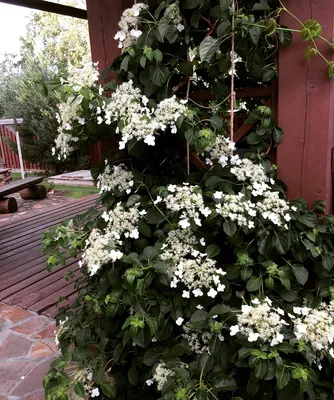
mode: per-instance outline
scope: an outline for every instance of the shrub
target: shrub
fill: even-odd
[[[293,396],[297,399],[333,399],[334,288],[332,279],[334,218],[324,214],[324,202],[317,202],[310,212],[304,200],[288,201],[276,176],[276,167],[269,162],[269,153],[282,139],[282,131],[278,128],[269,108],[254,100],[236,104],[250,112],[247,121],[257,123],[240,153],[226,133],[228,106],[224,100],[230,77],[231,17],[235,18],[235,39],[238,55],[236,87],[244,87],[252,78],[258,82],[268,78],[267,57],[278,40],[288,45],[292,34],[272,19],[267,2],[240,1],[238,10],[232,10],[230,1],[185,1],[161,2],[150,8],[140,3],[124,13],[117,36],[124,51],[113,65],[123,79],[123,84],[100,87],[96,84],[96,72],[87,65],[74,81],[69,77],[59,117],[61,133],[57,140],[59,155],[67,156],[83,139],[110,136],[119,138],[119,152],[93,171],[101,191],[100,201],[107,209],[102,212],[95,211],[77,217],[46,233],[43,240],[45,252],[50,252],[47,268],[66,263],[66,251],[73,257],[84,251],[80,262],[84,276],[78,282],[79,295],[73,306],[64,310],[57,339],[63,355],[54,363],[44,383],[47,398],[66,399],[73,396],[109,399],[286,399]],[[212,101],[194,101],[197,92],[212,89]]]

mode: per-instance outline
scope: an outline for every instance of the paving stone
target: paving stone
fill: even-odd
[[[20,378],[28,374],[35,364],[31,361],[26,361],[19,360],[15,361],[8,361],[0,362],[0,393],[10,393],[14,389],[16,385],[23,382]],[[39,388],[36,386],[35,390]]]
[[[31,347],[32,342],[28,339],[24,337],[14,334],[10,333],[4,341],[0,346],[0,358],[7,358],[22,357],[27,356]]]
[[[10,306],[5,304],[0,304],[0,317],[3,317],[10,320],[11,322],[15,323],[19,321],[23,320],[33,315],[28,311],[14,306]]]
[[[53,324],[45,329],[33,335],[32,334],[32,338],[37,339],[50,339],[54,340],[55,338],[55,333],[53,333],[59,329],[55,324]]]
[[[48,319],[41,317],[36,317],[28,320],[13,327],[12,330],[19,333],[27,335],[31,335],[38,332],[42,331],[46,328],[47,328],[50,323]]]
[[[20,384],[11,392],[11,396],[20,396],[22,397],[28,393],[34,392],[38,389],[43,387],[42,385],[43,381],[49,370],[51,362],[55,359],[55,357],[47,359],[38,365],[27,375],[26,375],[24,380],[22,380]]]
[[[47,357],[59,351],[58,346],[54,343],[46,343],[40,342],[42,343],[35,343],[31,349],[31,354],[30,352],[31,357],[36,358]]]

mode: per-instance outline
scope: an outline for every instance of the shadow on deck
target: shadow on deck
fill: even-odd
[[[70,270],[77,272],[79,268],[76,259],[68,257],[66,267],[56,267],[50,274],[46,269],[46,257],[42,252],[42,234],[47,228],[56,226],[65,219],[84,212],[96,205],[97,194],[80,200],[47,210],[29,217],[8,223],[0,227],[0,301],[9,305],[13,305],[51,317],[58,316],[58,306],[56,302],[59,297],[68,297],[68,302],[72,303],[76,296],[74,285],[75,276],[72,280],[64,280],[64,274]],[[66,302],[62,302],[59,306],[63,306]]]

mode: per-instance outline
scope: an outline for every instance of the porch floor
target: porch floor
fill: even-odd
[[[13,220],[1,225],[0,230],[0,302],[51,317],[56,317],[58,313],[58,306],[56,302],[59,297],[68,297],[68,302],[72,302],[75,298],[74,280],[78,277],[78,264],[75,259],[68,257],[66,266],[55,268],[50,274],[46,269],[46,257],[42,253],[42,247],[41,240],[43,232],[50,227],[56,226],[65,219],[81,213],[96,205],[97,194],[59,206],[51,209],[43,210],[39,213],[17,220]],[[69,281],[64,279],[64,274],[72,269],[77,274]]]

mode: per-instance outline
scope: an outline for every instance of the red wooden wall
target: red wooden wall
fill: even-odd
[[[13,152],[7,143],[6,144],[6,139],[9,139],[15,142],[15,138],[14,134],[7,129],[2,125],[0,125],[0,158],[4,159],[7,168],[16,169],[20,169],[19,157],[14,151]],[[24,169],[27,171],[39,171],[47,169],[45,166],[37,164],[24,161]],[[24,158],[24,150],[23,152],[23,160]]]
[[[332,193],[331,154],[334,142],[334,83],[329,82],[325,61],[320,57],[314,57],[310,63],[306,62],[303,55],[307,44],[302,41],[299,33],[293,33],[293,43],[287,48],[282,48],[279,55],[278,104],[278,121],[285,134],[283,143],[278,146],[277,158],[279,177],[288,185],[288,196],[293,199],[304,197],[310,206],[315,200],[322,199],[326,200],[329,212],[332,208]],[[334,0],[285,0],[284,3],[287,8],[302,21],[314,18],[322,24],[324,37],[331,41],[334,30]],[[295,29],[300,29],[300,24],[285,12],[281,18],[281,23]],[[319,49],[331,60],[333,55],[328,45],[321,41],[317,41]]]

